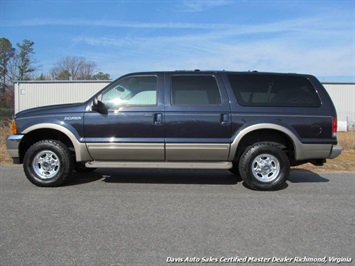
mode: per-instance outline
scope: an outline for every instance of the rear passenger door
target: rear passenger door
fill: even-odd
[[[226,161],[228,157],[230,146],[231,125],[230,108],[224,86],[223,82],[218,76],[213,73],[208,74],[204,73],[193,73],[189,74],[181,73],[167,73],[165,79],[165,125],[166,161]]]

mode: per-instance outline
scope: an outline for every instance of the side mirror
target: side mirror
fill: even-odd
[[[102,114],[108,114],[108,109],[104,103],[97,99],[99,98],[95,97],[93,100],[93,105],[92,110],[95,111],[96,111]]]

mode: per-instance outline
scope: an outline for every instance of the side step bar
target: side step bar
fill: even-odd
[[[229,169],[233,167],[232,162],[122,162],[100,161],[93,161],[85,163],[85,166],[89,168],[151,168],[172,169]]]

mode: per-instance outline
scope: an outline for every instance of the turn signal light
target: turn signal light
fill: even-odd
[[[17,133],[17,130],[16,121],[17,120],[13,119],[12,122],[11,134],[14,135],[18,134]]]

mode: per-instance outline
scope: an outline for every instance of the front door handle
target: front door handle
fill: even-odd
[[[154,124],[158,125],[162,125],[163,123],[163,115],[160,113],[156,113],[158,114],[154,114]]]
[[[227,113],[223,114],[221,114],[221,119],[220,121],[222,125],[228,125],[230,123],[229,118],[229,114]]]

